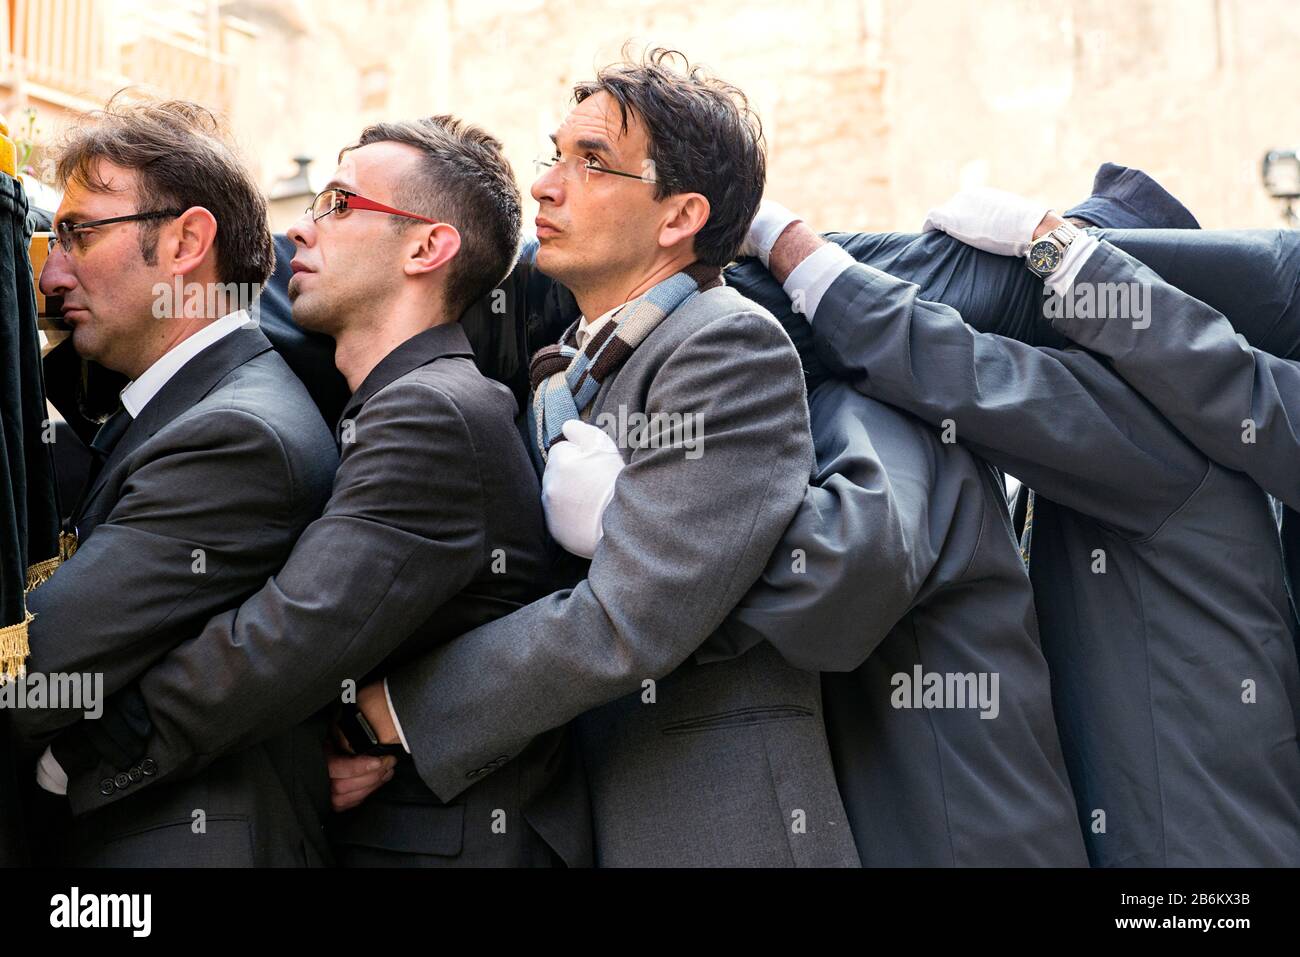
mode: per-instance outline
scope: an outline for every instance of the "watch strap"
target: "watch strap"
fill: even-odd
[[[388,755],[404,756],[406,752],[401,743],[385,744],[380,742],[372,726],[355,702],[344,702],[338,720],[338,725],[353,751],[358,754],[379,756]]]

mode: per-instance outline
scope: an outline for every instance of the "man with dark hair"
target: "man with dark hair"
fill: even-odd
[[[56,238],[39,282],[46,295],[60,295],[75,350],[132,380],[91,444],[96,456],[88,483],[68,522],[80,546],[29,598],[33,615],[27,685],[90,688],[95,700],[84,693],[13,711],[15,727],[32,743],[44,743],[63,725],[100,709],[103,697],[125,687],[168,650],[193,637],[212,615],[237,604],[278,567],[325,499],[337,460],[330,435],[305,390],[243,309],[213,308],[215,288],[250,302],[272,266],[264,198],[222,139],[214,118],[192,103],[114,103],[75,126],[57,157],[64,195],[55,219]],[[213,764],[204,775],[69,824],[65,790],[96,746],[113,750],[111,728],[86,720],[84,738],[57,742],[40,757],[36,778],[48,794],[35,795],[37,859],[86,865],[299,864],[325,859],[320,830],[323,786],[317,736],[301,728]],[[82,784],[99,795],[135,795],[159,770],[148,757],[136,754]],[[181,297],[165,303],[159,293],[180,287]]]
[[[571,553],[559,567],[561,590],[427,653],[363,692],[362,707],[381,740],[397,742],[403,729],[418,772],[435,794],[449,799],[575,718],[581,755],[589,778],[598,865],[850,866],[859,863],[836,788],[823,728],[817,676],[787,665],[767,645],[707,667],[690,660],[754,582],[804,494],[813,461],[798,355],[772,316],[720,283],[720,266],[735,257],[761,194],[765,175],[761,131],[738,91],[694,69],[677,70],[672,52],[655,50],[640,61],[617,64],[574,91],[577,104],[553,136],[555,145],[531,191],[540,204],[538,266],[572,289],[583,316],[560,341],[535,355],[528,435],[553,512],[581,504],[582,487],[549,484],[551,463],[592,454],[592,473],[626,463],[604,518],[605,537],[552,524]]]
[[[118,728],[132,712],[146,716],[118,737],[128,741],[126,760],[150,759],[155,769],[137,790],[145,795],[197,772],[219,755],[246,748],[342,699],[346,747],[371,754],[366,763],[387,782],[374,800],[337,820],[331,834],[340,863],[357,866],[583,865],[592,859],[584,783],[563,726],[543,735],[491,778],[461,793],[437,795],[423,784],[411,763],[375,743],[356,709],[356,688],[416,655],[545,594],[549,563],[537,481],[514,422],[517,407],[508,390],[480,375],[457,319],[465,304],[483,296],[508,273],[519,244],[520,196],[499,142],[480,129],[445,115],[416,121],[371,127],[339,156],[338,170],[289,234],[297,248],[288,289],[296,324],[334,339],[336,364],[352,391],[336,429],[342,460],[323,514],[308,526],[281,570],[240,607],[213,618],[195,638],[163,656],[105,716]],[[102,749],[94,765],[69,783],[74,812],[96,816],[140,799],[132,794],[100,793],[94,782],[116,770],[113,753]],[[334,782],[337,808],[346,809],[357,783],[346,776]],[[319,744],[312,767],[325,767]]]

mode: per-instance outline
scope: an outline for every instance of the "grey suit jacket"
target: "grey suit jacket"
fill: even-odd
[[[138,683],[152,726],[138,748],[157,768],[141,789],[162,788],[203,768],[217,756],[244,749],[295,723],[402,662],[545,594],[550,564],[536,478],[514,424],[515,404],[508,390],[478,373],[462,328],[455,324],[428,329],[398,346],[374,368],[343,408],[338,430],[343,455],[324,513],[308,526],[281,569],[240,607],[215,616],[197,636],[156,662]],[[461,865],[551,865],[555,856],[575,866],[591,862],[591,838],[584,785],[565,729],[558,726],[492,779],[445,804],[424,787],[409,761],[401,763],[394,778],[361,807],[332,822],[332,834],[342,864]],[[91,810],[120,798],[98,793],[92,773],[70,782],[74,808]]]
[[[796,666],[821,671],[830,743],[854,838],[864,866],[1086,866],[1087,861],[1052,710],[1047,664],[1041,652],[1029,578],[1012,533],[1001,476],[957,442],[947,442],[921,420],[855,392],[846,382],[830,381],[814,389],[810,401],[819,472],[760,579],[721,630],[739,648],[767,640]],[[961,697],[935,709],[913,707],[917,667],[923,675],[969,675]]]
[[[114,449],[75,518],[81,540],[79,550],[33,593],[30,672],[102,673],[106,694],[119,691],[178,644],[194,638],[209,617],[240,602],[283,562],[296,538],[325,501],[337,458],[328,429],[302,386],[258,328],[234,331],[190,360],[147,404]],[[56,746],[56,754],[79,785],[70,795],[75,809],[85,811],[105,803],[106,796],[133,798],[75,821],[69,840],[70,863],[91,865],[306,864],[327,860],[320,819],[328,804],[328,787],[320,762],[319,729],[301,728],[210,766],[203,776],[172,786],[153,786],[159,767],[139,754],[123,754],[121,764],[101,766],[93,749]],[[81,711],[50,708],[13,712],[19,730],[36,745],[81,717]]]
[[[858,861],[836,788],[822,723],[818,677],[789,667],[766,645],[725,663],[699,665],[689,659],[753,584],[803,496],[813,463],[800,365],[788,337],[769,314],[724,286],[696,295],[661,323],[598,394],[589,420],[609,430],[639,413],[695,414],[703,429],[703,454],[692,458],[681,447],[622,447],[628,462],[604,517],[604,537],[590,563],[572,561],[566,588],[467,634],[388,676],[390,692],[422,778],[444,800],[524,750],[538,734],[577,718],[581,753],[589,776],[598,865],[856,865]]]
[[[1096,357],[1080,349],[1037,348],[969,328],[949,307],[919,299],[916,286],[858,264],[839,277],[824,297],[811,324],[816,348],[830,369],[860,391],[941,426],[951,422],[959,441],[1037,491],[1030,570],[1058,726],[1090,858],[1097,865],[1200,866],[1300,864],[1300,749],[1296,736],[1300,686],[1291,616],[1272,512],[1250,478],[1212,463]]]

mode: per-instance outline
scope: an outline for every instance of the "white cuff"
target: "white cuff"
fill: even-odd
[[[383,685],[387,707],[391,718],[400,741],[406,753],[410,754],[411,750],[407,741],[393,705],[386,677],[383,681]]]
[[[795,312],[804,314],[808,322],[812,322],[821,299],[837,278],[848,268],[856,263],[855,259],[836,243],[827,241],[795,267],[782,287],[791,299]]]
[[[41,755],[36,768],[36,782],[43,789],[54,794],[66,796],[67,792],[68,779],[67,775],[53,755],[51,750],[48,746]]]
[[[1045,280],[1045,285],[1048,290],[1058,296],[1064,297],[1070,290],[1083,266],[1099,245],[1099,241],[1093,236],[1086,234],[1081,234],[1074,239],[1064,254],[1061,265]]]

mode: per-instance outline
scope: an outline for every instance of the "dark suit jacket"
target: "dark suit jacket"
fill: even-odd
[[[822,679],[828,737],[851,828],[864,866],[1086,866],[1087,861],[1052,709],[1048,668],[1041,649],[1030,581],[1011,531],[1002,477],[963,447],[917,419],[832,380],[815,388],[809,399],[819,472],[760,579],[723,625],[724,641],[702,650],[723,655],[766,640],[798,667],[827,672]],[[926,709],[896,707],[897,674],[913,681],[918,665],[925,674],[969,676],[996,694],[980,703],[971,694],[964,706]]]
[[[219,756],[247,748],[339,699],[340,693],[376,678],[410,658],[519,607],[547,589],[549,561],[538,483],[514,424],[515,404],[508,390],[479,374],[463,331],[455,324],[432,328],[400,344],[379,363],[348,401],[337,428],[343,455],[324,514],[308,526],[281,570],[241,607],[215,616],[196,638],[157,661],[138,683],[151,725],[140,751],[156,763],[157,772],[139,785],[141,794],[194,774]],[[564,728],[558,728],[505,768],[452,801],[442,802],[421,782],[410,762],[402,763],[395,778],[362,806],[334,823],[333,834],[342,863],[514,865],[587,864],[592,856],[585,788]],[[100,794],[95,773],[78,776],[69,784],[75,810],[138,801],[132,794]]]
[[[116,446],[74,518],[82,544],[48,581],[32,593],[31,672],[102,673],[107,695],[121,690],[175,646],[194,638],[208,618],[245,598],[284,560],[303,527],[317,514],[327,494],[337,458],[331,436],[304,389],[259,330],[241,328],[195,356],[150,400]],[[328,799],[320,758],[319,730],[304,727],[217,763],[193,780],[153,788],[161,767],[143,754],[120,753],[114,766],[101,762],[94,748],[56,746],[56,754],[78,786],[70,792],[73,809],[85,813],[129,794],[133,799],[84,816],[73,825],[68,844],[71,863],[92,865],[291,864],[320,863],[328,856],[319,819]],[[13,712],[19,729],[35,748],[82,713],[51,708]]]
[[[1002,336],[976,332],[945,304],[926,302],[916,285],[856,264],[831,284],[811,324],[812,339],[827,368],[865,394],[903,409],[936,426],[952,422],[958,441],[1037,491],[1029,568],[1052,685],[1058,727],[1091,861],[1104,866],[1285,866],[1300,863],[1300,748],[1297,744],[1300,685],[1295,636],[1273,511],[1249,477],[1211,462],[1097,357],[1079,348],[1035,348]],[[1254,700],[1242,699],[1248,679]]]
[[[1246,473],[1283,505],[1282,533],[1294,604],[1300,594],[1300,514],[1300,442],[1300,350],[1286,345],[1300,340],[1300,328],[1285,315],[1273,322],[1276,333],[1267,339],[1245,335],[1251,345],[1243,344],[1236,316],[1226,316],[1200,294],[1169,285],[1148,265],[1107,242],[1094,252],[1077,277],[1079,282],[1142,283],[1151,293],[1149,323],[1062,314],[1051,321],[1055,329],[1110,360],[1115,371],[1165,415],[1195,445],[1219,464]],[[1251,285],[1256,296],[1265,301],[1300,307],[1300,257],[1294,250],[1295,232],[1255,231],[1254,253],[1261,266],[1274,274]],[[1260,310],[1267,319],[1272,310]]]

